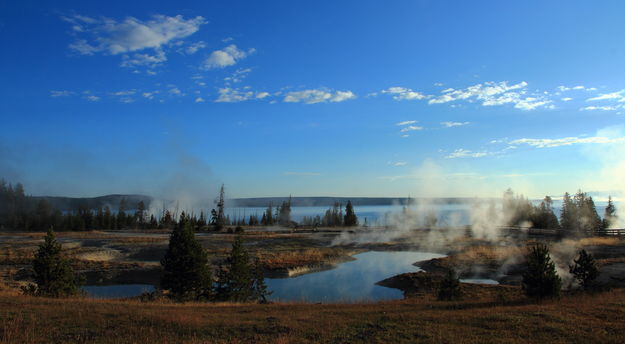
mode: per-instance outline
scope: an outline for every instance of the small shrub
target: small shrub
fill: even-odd
[[[590,291],[594,284],[594,280],[599,276],[599,271],[594,260],[593,256],[582,249],[579,253],[579,257],[574,261],[574,265],[570,266],[570,272],[580,284],[585,291]]]
[[[561,280],[556,271],[555,266],[550,257],[548,247],[542,244],[537,244],[531,248],[526,258],[526,270],[523,274],[523,278],[522,287],[527,296],[538,298],[558,297],[561,289]]]
[[[438,300],[443,300],[447,301],[454,300],[459,300],[462,296],[462,292],[460,286],[460,281],[454,269],[452,268],[447,271],[445,276],[442,280],[437,290],[437,296]]]

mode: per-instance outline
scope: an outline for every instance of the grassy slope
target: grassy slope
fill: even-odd
[[[104,301],[78,298],[62,300],[36,298],[0,293],[0,343],[38,343],[42,342],[67,343],[201,343],[205,342],[266,343],[416,343],[423,342],[446,343],[525,343],[529,342],[560,343],[625,343],[625,290],[617,290],[593,296],[579,295],[539,304],[526,304],[518,294],[518,289],[509,289],[506,297],[493,289],[489,292],[470,296],[471,300],[455,303],[433,301],[430,297],[374,304],[314,305],[310,304],[239,305],[144,303],[133,301]],[[507,305],[495,305],[495,294],[510,301]]]

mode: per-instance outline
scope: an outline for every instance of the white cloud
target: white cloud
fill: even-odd
[[[80,53],[90,55],[100,51],[113,55],[138,51],[145,49],[158,49],[167,44],[189,36],[198,31],[201,25],[207,22],[200,16],[185,20],[182,15],[173,16],[157,15],[152,16],[151,20],[143,21],[130,16],[121,21],[108,18],[96,19],[78,15],[71,17],[64,17],[65,20],[76,25],[80,26],[81,30],[74,30],[83,33],[91,33],[90,41],[86,39],[80,39],[69,46]]]
[[[408,165],[407,164],[407,162],[405,161],[399,161],[391,164],[393,165],[391,166],[399,167]]]
[[[580,111],[598,111],[596,110],[603,111],[613,111],[617,110],[623,106],[616,105],[618,106],[588,106],[580,108]]]
[[[135,100],[133,98],[127,97],[123,97],[119,100],[123,103],[133,103]]]
[[[569,97],[565,97],[560,99],[563,101],[566,102],[573,100],[574,99]]]
[[[403,133],[405,132],[414,131],[416,131],[423,130],[424,128],[420,126],[409,125],[409,126],[404,127],[399,131]]]
[[[587,99],[587,101],[609,100],[616,100],[619,102],[625,102],[625,89],[619,91],[610,93],[602,94],[598,96]]]
[[[259,92],[256,94],[256,98],[259,99],[263,99],[271,95],[267,92]]]
[[[428,98],[432,97],[421,93],[407,88],[399,87],[391,87],[380,92],[384,94],[389,94],[393,95],[393,99],[398,100],[419,100]]]
[[[244,80],[251,71],[253,69],[249,68],[245,68],[247,69],[237,69],[231,76],[224,78],[224,80],[227,84],[234,83],[238,83]]]
[[[446,122],[441,122],[440,124],[447,128],[459,126],[462,126],[470,124],[470,122],[458,122],[444,121]]]
[[[210,69],[222,68],[233,65],[256,51],[253,48],[245,51],[238,49],[236,45],[232,44],[221,50],[213,51],[207,59],[203,62],[203,68],[207,70]]]
[[[129,55],[123,55],[122,60],[121,67],[131,67],[146,66],[152,68],[157,67],[166,61],[167,61],[167,57],[162,49],[156,49],[154,55],[148,54],[133,54],[131,58]]]
[[[608,144],[621,143],[625,142],[625,137],[591,136],[593,137],[568,137],[556,139],[538,139],[524,138],[511,141],[508,143],[515,145],[525,144],[537,148],[549,148],[579,144]]]
[[[125,90],[123,91],[119,91],[111,93],[112,95],[117,96],[125,96],[134,95],[136,92],[136,90]]]
[[[153,99],[155,94],[159,93],[158,91],[154,91],[152,92],[143,92],[142,95],[144,98],[150,99]]]
[[[416,120],[406,120],[408,121],[404,121],[396,123],[397,126],[401,126],[413,124],[417,122]]]
[[[527,89],[528,83],[524,81],[516,84],[509,85],[506,80],[501,82],[487,82],[480,84],[473,85],[463,89],[457,89],[449,88],[442,91],[442,94],[433,98],[428,101],[429,104],[440,104],[465,100],[469,102],[480,101],[483,106],[498,106],[506,104],[513,104],[515,108],[523,110],[532,110],[541,107],[547,107],[552,102],[543,95],[533,95],[527,96],[528,92]]]
[[[89,96],[85,96],[85,100],[86,99],[89,101],[95,102],[100,100],[100,97],[93,95],[87,95]]]
[[[187,46],[184,50],[184,51],[187,55],[191,55],[204,48],[207,46],[205,42],[203,41],[198,41]]]
[[[51,90],[50,93],[50,97],[65,97],[69,96],[74,95],[74,92],[66,90]]]
[[[195,99],[195,103],[201,103],[206,101],[202,98],[202,97],[198,97]]]
[[[478,158],[487,156],[492,154],[493,153],[485,152],[474,152],[470,150],[460,149],[458,149],[446,156],[447,159],[462,158]]]
[[[595,88],[588,88],[582,85],[579,85],[570,87],[564,86],[558,86],[557,88],[560,92],[564,92],[574,90],[580,90],[593,91],[597,89]]]
[[[219,96],[216,102],[237,102],[246,101],[252,99],[255,95],[253,91],[236,89],[230,88],[221,88],[218,90]]]
[[[320,89],[312,89],[308,90],[287,92],[282,102],[303,102],[307,104],[311,104],[325,102],[340,102],[356,98],[356,96],[353,92],[349,91],[337,91],[333,92]]]
[[[176,87],[172,87],[174,88],[171,88],[168,92],[173,95],[180,95],[183,93]]]

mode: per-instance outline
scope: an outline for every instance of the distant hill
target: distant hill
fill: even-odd
[[[117,210],[121,200],[125,198],[128,209],[136,209],[137,205],[142,200],[147,208],[153,199],[153,197],[142,195],[128,195],[114,194],[103,196],[87,198],[60,197],[50,196],[32,196],[33,200],[37,201],[41,199],[46,199],[52,206],[52,207],[61,211],[66,211],[75,210],[81,207],[88,209],[96,209],[100,207],[104,207],[108,205],[113,211]]]
[[[291,206],[330,206],[337,202],[345,205],[349,199],[354,206],[379,205],[404,205],[409,203],[413,203],[421,201],[426,201],[441,204],[463,203],[472,199],[468,198],[434,198],[430,199],[420,198],[403,198],[381,197],[291,197]],[[289,197],[262,197],[260,198],[239,198],[230,200],[234,205],[240,207],[266,207],[270,205],[278,206],[283,202],[289,200]]]
[[[81,207],[88,209],[96,209],[100,207],[110,206],[111,210],[116,211],[122,199],[126,199],[127,206],[128,210],[136,209],[137,205],[140,201],[144,202],[147,208],[154,199],[152,196],[129,194],[131,195],[115,194],[96,197],[82,198],[47,196],[32,196],[34,201],[45,199],[51,204],[53,208],[63,211],[75,210]],[[344,205],[351,199],[353,206],[382,205],[405,205],[411,203],[422,201],[432,202],[440,204],[446,204],[463,203],[472,199],[466,198],[434,198],[430,199],[422,198],[365,197],[291,197],[292,206],[331,206],[337,202]],[[266,207],[270,205],[279,206],[283,202],[289,200],[289,197],[259,197],[257,198],[240,198],[230,199],[226,202],[228,207]],[[212,206],[212,201],[207,200],[201,204],[206,204]],[[166,205],[173,201],[165,201]]]

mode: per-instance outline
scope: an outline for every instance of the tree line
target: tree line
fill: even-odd
[[[262,215],[254,215],[233,218],[225,214],[225,196],[224,185],[221,186],[219,196],[208,217],[202,210],[199,214],[190,213],[183,211],[179,214],[163,208],[160,215],[151,214],[142,200],[132,205],[123,197],[115,209],[108,205],[92,209],[81,206],[73,210],[63,212],[52,207],[49,201],[44,198],[37,198],[26,195],[22,183],[12,185],[0,179],[0,230],[4,228],[27,231],[44,231],[51,227],[63,231],[106,230],[139,229],[174,229],[184,220],[196,231],[224,230],[227,226],[280,226],[284,227],[311,226],[355,226],[358,222],[351,201],[348,201],[344,216],[341,204],[337,203],[327,211],[324,217],[316,219],[305,218],[299,224],[291,219],[291,198],[275,208],[270,204]]]
[[[575,232],[598,233],[616,224],[618,220],[616,213],[616,208],[610,196],[602,219],[598,214],[593,198],[580,190],[572,197],[567,191],[563,197],[559,217],[555,214],[552,197],[546,196],[538,206],[533,204],[520,194],[515,196],[513,190],[509,189],[503,194],[503,212],[506,216],[506,225],[513,226],[521,226],[529,223],[533,228],[548,229],[559,229],[571,233]],[[491,213],[496,212],[492,208]]]
[[[228,258],[216,270],[216,279],[213,274],[214,267],[210,263],[207,253],[196,238],[190,223],[185,220],[179,223],[171,233],[167,251],[161,262],[163,268],[161,287],[165,292],[165,296],[177,301],[220,301],[243,302],[267,302],[267,296],[271,294],[264,281],[263,271],[258,259],[252,259],[244,246],[240,235],[235,238]],[[35,283],[22,288],[25,294],[52,297],[65,297],[80,294],[81,281],[74,272],[68,260],[62,253],[62,246],[57,240],[53,229],[49,228],[43,242],[39,247],[32,264]]]

